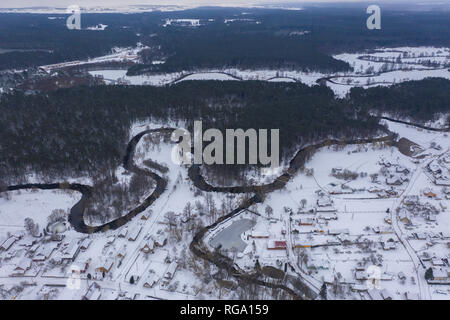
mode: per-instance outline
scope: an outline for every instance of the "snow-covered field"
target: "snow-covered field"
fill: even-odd
[[[42,228],[46,227],[47,223],[47,219],[54,209],[62,209],[67,211],[81,198],[81,194],[73,191],[49,190],[37,190],[28,190],[12,191],[0,194],[0,231],[2,240],[7,232],[13,232],[24,229],[24,218],[32,218]]]
[[[90,75],[102,77],[106,83],[114,84],[151,85],[159,86],[181,81],[190,80],[236,80],[234,77],[244,80],[259,80],[277,82],[292,82],[296,81],[315,86],[317,80],[330,76],[332,80],[325,82],[334,91],[337,96],[343,97],[349,92],[351,88],[356,86],[365,88],[379,85],[386,86],[410,80],[419,80],[429,77],[440,77],[450,79],[449,67],[450,63],[450,48],[414,47],[400,47],[398,48],[383,48],[371,53],[342,53],[333,57],[346,62],[353,68],[352,72],[336,74],[328,74],[316,72],[307,72],[283,70],[242,70],[233,68],[229,69],[200,70],[192,74],[187,72],[179,72],[164,74],[149,75],[127,76],[125,70],[104,70],[90,71]],[[183,75],[187,76],[179,80]]]

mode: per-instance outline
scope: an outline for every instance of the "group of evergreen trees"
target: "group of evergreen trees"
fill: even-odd
[[[129,128],[134,121],[151,118],[165,122],[170,121],[187,123],[192,133],[193,120],[203,120],[203,128],[234,129],[280,129],[280,141],[281,157],[289,157],[301,145],[328,137],[345,138],[373,135],[380,128],[376,120],[353,110],[348,102],[335,99],[331,90],[323,86],[310,87],[295,83],[274,83],[255,81],[238,82],[202,81],[192,81],[166,87],[136,86],[115,86],[81,87],[60,90],[46,94],[26,95],[20,92],[2,95],[0,102],[0,175],[6,184],[9,176],[18,181],[25,180],[25,174],[32,172],[44,175],[51,181],[62,177],[86,175],[92,177],[103,169],[107,172],[121,163],[129,138]]]
[[[134,121],[152,118],[163,122],[186,123],[191,133],[194,120],[203,120],[203,131],[209,128],[226,129],[280,129],[281,160],[290,158],[300,146],[329,137],[346,139],[371,136],[380,129],[377,119],[369,116],[369,112],[381,111],[400,116],[408,116],[422,122],[432,119],[436,113],[447,113],[450,109],[450,81],[443,79],[426,79],[422,81],[407,82],[390,87],[379,87],[367,89],[353,88],[348,99],[336,99],[330,89],[324,86],[308,86],[297,83],[274,83],[258,81],[188,81],[175,85],[163,87],[139,86],[112,86],[80,87],[60,90],[46,94],[26,95],[19,92],[2,95],[0,101],[0,174],[5,185],[12,176],[16,182],[25,181],[25,175],[30,172],[41,174],[51,181],[64,177],[85,175],[93,177],[99,172],[112,170],[120,164],[129,139],[129,128]]]
[[[440,113],[448,113],[450,109],[450,80],[442,78],[428,78],[421,81],[411,81],[405,82],[388,87],[383,86],[379,86],[368,89],[356,88],[352,88],[350,94],[350,100],[355,106],[364,108],[367,110],[385,113],[398,118],[408,118],[421,123],[432,120]],[[447,125],[450,126],[450,120]]]

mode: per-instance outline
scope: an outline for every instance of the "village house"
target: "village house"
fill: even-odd
[[[426,197],[431,198],[436,198],[437,195],[433,192],[431,191],[425,191],[424,194]]]
[[[433,273],[433,280],[436,281],[447,281],[448,279],[448,272],[445,270],[441,268],[432,267]]]
[[[427,233],[423,232],[414,232],[413,234],[416,238],[418,240],[426,240],[427,238]]]
[[[322,207],[329,207],[333,205],[333,201],[330,198],[326,197],[322,197],[318,199],[317,200],[317,206]]]
[[[409,213],[405,208],[401,208],[398,213],[398,219],[402,222],[409,225],[412,223],[410,218]]]
[[[123,245],[122,245],[120,249],[117,251],[116,258],[118,258],[121,262],[126,255],[127,250],[125,249],[127,248],[125,244]]]
[[[23,247],[28,248],[32,247],[35,242],[36,244],[36,240],[32,238],[28,237],[21,239],[18,243],[18,245]]]
[[[386,184],[388,185],[399,186],[403,184],[403,180],[400,178],[396,176],[392,176],[388,178],[386,178]]]
[[[92,240],[88,238],[85,238],[80,245],[80,250],[84,252],[85,251],[89,248],[92,243]]]
[[[110,258],[107,258],[100,266],[95,269],[96,272],[105,273],[111,272],[110,271],[114,263],[114,260]]]
[[[349,229],[345,229],[347,228],[343,229],[332,229],[328,230],[328,234],[331,235],[337,235],[346,234],[348,235],[349,233]]]
[[[435,257],[431,259],[431,262],[433,266],[444,266],[444,263],[442,259],[440,258]]]
[[[312,244],[308,244],[304,243],[305,244],[300,244],[296,243],[294,246],[294,248],[311,248],[312,246]]]
[[[373,186],[369,188],[368,191],[370,193],[379,193],[384,191],[384,189],[380,187]]]
[[[30,247],[28,251],[29,254],[34,254],[40,246],[40,244],[38,243],[34,243],[36,244],[32,244],[34,245]]]
[[[405,196],[403,200],[403,204],[406,206],[411,206],[416,205],[419,201],[419,197],[416,195],[408,195],[410,196]]]
[[[146,221],[147,220],[149,219],[150,215],[150,213],[148,212],[146,212],[142,214],[141,219],[142,220]]]
[[[164,275],[164,278],[168,279],[172,279],[173,278],[178,267],[177,263],[174,261],[172,262],[171,262]]]
[[[368,279],[368,275],[366,271],[365,270],[363,271],[355,271],[355,279],[361,281],[367,280]]]
[[[390,226],[375,226],[377,227],[372,227],[372,230],[377,234],[390,234],[394,232]]]
[[[284,240],[269,240],[267,244],[267,249],[270,250],[285,250],[287,247],[287,242]]]
[[[399,165],[397,165],[395,171],[398,173],[404,173],[402,174],[407,175],[411,172],[408,169]]]
[[[450,188],[448,187],[444,187],[443,189],[442,187],[442,192],[446,195],[450,195]]]
[[[381,166],[388,168],[392,166],[392,164],[388,161],[384,159],[380,159],[378,163]]]
[[[157,283],[159,278],[156,273],[152,272],[150,272],[144,282],[143,287],[149,288],[153,288],[153,286]]]
[[[128,240],[131,241],[135,241],[139,235],[142,229],[142,227],[140,226],[136,227],[130,232],[130,233],[128,237]]]
[[[435,185],[440,186],[450,186],[450,178],[447,176],[442,176],[440,177],[436,177],[435,182],[434,180]],[[446,198],[448,199],[447,195]]]
[[[73,267],[72,272],[74,273],[77,271],[79,271],[80,275],[81,273],[85,273],[89,268],[89,264],[90,266],[91,259],[89,259],[85,262],[73,263],[71,265],[72,269]]]
[[[365,284],[354,284],[351,286],[351,290],[354,292],[364,292],[368,290],[368,286]]]
[[[52,254],[58,246],[58,244],[54,242],[49,242],[44,245],[40,246],[36,252],[33,258],[33,261],[44,261],[48,259]]]
[[[113,235],[109,236],[107,238],[106,244],[109,245],[113,244],[115,241],[116,237]]]
[[[438,174],[442,172],[441,168],[438,164],[433,161],[429,165],[428,163],[428,168],[430,172],[434,174]]]
[[[314,218],[301,218],[303,219],[299,219],[299,225],[302,226],[313,226],[314,222]]]
[[[0,247],[0,251],[8,251],[18,239],[16,237],[12,236],[8,238],[8,239],[4,241]]]
[[[268,232],[260,231],[252,231],[250,235],[249,234],[249,238],[258,239],[267,239],[269,238],[269,234]]]
[[[128,228],[126,226],[125,228],[121,228],[121,229],[118,235],[119,238],[125,238],[127,236],[128,232]]]
[[[75,260],[78,255],[80,251],[80,246],[78,243],[78,239],[73,239],[66,249],[63,250],[63,253],[61,257],[62,261],[67,261],[71,262],[75,261]]]
[[[396,245],[394,241],[393,241],[387,240],[389,241],[385,241],[381,242],[381,243],[383,250],[387,251],[388,250],[394,250],[396,249]]]
[[[329,220],[337,220],[338,218],[336,213],[334,212],[323,212],[318,215],[318,219]]]
[[[27,270],[31,269],[32,260],[28,258],[24,257],[18,263],[13,271],[12,276],[24,276]]]
[[[154,240],[154,245],[158,247],[162,247],[166,245],[167,243],[167,236],[161,233],[156,236]]]
[[[142,252],[146,254],[153,253],[154,253],[155,245],[155,244],[152,238],[149,238],[145,243],[141,249]]]

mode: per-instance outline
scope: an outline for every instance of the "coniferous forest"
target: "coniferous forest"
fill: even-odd
[[[232,128],[276,128],[280,129],[280,146],[282,159],[289,157],[301,146],[329,137],[346,139],[372,136],[382,131],[377,118],[370,116],[368,112],[381,110],[395,114],[406,115],[418,120],[429,120],[433,114],[450,110],[448,100],[450,81],[441,79],[427,79],[422,81],[408,82],[387,88],[354,89],[348,99],[336,99],[329,87],[316,85],[312,87],[297,83],[275,83],[255,81],[188,81],[175,85],[163,87],[137,86],[102,86],[61,89],[47,94],[26,95],[20,92],[2,95],[0,105],[0,158],[0,175],[5,181],[12,177],[19,178],[30,172],[39,172],[48,177],[65,177],[85,175],[91,176],[103,168],[116,167],[122,160],[129,137],[129,128],[134,121],[149,119],[186,123],[191,127],[194,120],[202,120],[204,130],[210,127],[221,129]]]

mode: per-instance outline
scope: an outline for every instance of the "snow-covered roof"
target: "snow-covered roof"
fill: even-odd
[[[6,251],[10,249],[13,244],[17,241],[17,238],[12,236],[12,237],[9,238],[5,241],[3,243],[0,247],[2,249]]]
[[[21,270],[25,271],[32,267],[31,266],[32,260],[26,257],[23,257],[17,264],[15,270]]]

